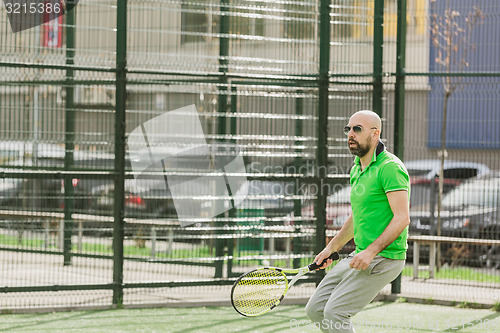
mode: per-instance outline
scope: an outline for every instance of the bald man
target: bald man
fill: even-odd
[[[316,257],[315,262],[320,263],[334,252],[338,251],[353,238],[356,245],[355,251],[335,265],[320,283],[306,306],[306,313],[315,325],[324,332],[355,332],[354,326],[349,319],[372,301],[382,288],[395,279],[401,272],[405,264],[407,245],[407,233],[409,222],[409,200],[410,186],[408,173],[402,162],[394,155],[388,152],[380,139],[382,127],[380,117],[372,111],[363,110],[355,113],[344,128],[350,152],[355,155],[354,164],[350,173],[351,197],[352,212],[338,233]],[[332,265],[331,259],[322,268]]]

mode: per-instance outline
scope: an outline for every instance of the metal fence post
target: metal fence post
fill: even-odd
[[[218,100],[218,112],[223,115],[218,117],[217,128],[217,132],[220,136],[226,134],[226,118],[225,114],[227,111],[227,79],[226,74],[228,70],[229,40],[229,16],[227,15],[229,11],[229,0],[220,0],[221,12],[225,14],[220,16],[220,29],[219,52],[219,72],[221,73]],[[215,242],[216,244],[215,277],[218,278],[222,277],[224,261],[224,239],[216,238]],[[216,222],[216,234],[222,234],[222,230],[218,229],[223,227],[224,222]],[[218,217],[225,217],[225,212]]]
[[[304,102],[302,97],[295,98],[295,112],[296,116],[302,116],[303,114]],[[295,121],[295,137],[299,138],[303,136],[303,122],[300,118]],[[293,254],[297,254],[300,253],[301,239],[298,237],[294,237],[292,233],[289,237],[293,237]],[[296,199],[292,202],[294,203],[294,217],[302,216],[301,201],[300,199]],[[299,154],[301,150],[297,149],[296,151],[298,156],[294,160],[294,164],[295,170],[291,173],[297,173],[301,169],[302,159]],[[299,186],[300,184],[298,178],[294,187],[294,195],[299,197]],[[293,258],[293,267],[300,267],[300,258]],[[294,221],[295,228],[294,233],[299,233],[300,229],[298,223],[298,221]],[[287,255],[290,255],[289,247],[291,243],[287,242]],[[299,140],[294,143],[298,146],[302,143]],[[302,93],[302,91],[298,91],[298,93]]]
[[[404,123],[405,101],[405,78],[406,44],[406,16],[407,0],[398,0],[397,26],[396,67],[395,98],[395,107],[394,142],[394,152],[402,161],[404,158]],[[401,293],[401,273],[391,284],[391,293]]]
[[[405,77],[406,55],[406,12],[407,0],[398,0],[397,30],[396,63],[395,100],[395,111],[394,118],[395,116],[394,137],[394,152],[402,161],[404,158],[404,129],[405,97]]]
[[[372,105],[373,111],[382,117],[383,101],[383,84],[382,80],[383,64],[383,49],[384,39],[383,32],[384,10],[384,0],[375,0],[374,11],[374,25],[373,48],[373,88]]]
[[[69,67],[74,65],[75,47],[75,8],[66,14],[67,25],[66,26],[66,64],[68,67],[66,70],[66,85],[65,90],[66,94],[65,101],[65,148],[64,169],[67,170],[73,166],[74,162],[75,121],[74,96],[74,70]],[[74,192],[71,175],[64,177],[64,220],[62,221],[63,227],[62,229],[63,237],[62,247],[63,251],[63,266],[71,265],[71,256],[72,240],[73,224],[72,215],[74,207]]]
[[[315,253],[319,253],[325,247],[326,235],[326,201],[327,193],[324,193],[322,183],[326,178],[327,172],[326,172],[328,161],[328,149],[327,145],[328,135],[329,87],[329,68],[330,46],[330,0],[322,0],[320,6],[320,49],[319,82],[318,131],[317,167],[319,172],[317,200],[315,205],[316,225],[316,232]],[[320,270],[318,276],[322,277],[325,273]]]
[[[230,127],[231,143],[236,144],[236,139],[234,139],[237,129],[237,118],[236,118],[238,102],[237,97],[237,88],[233,86],[231,88],[230,109],[231,113],[230,124],[229,122]],[[235,240],[231,238],[228,238],[227,242],[227,254],[228,258],[227,263],[227,276],[230,277],[234,274],[232,273],[233,266],[234,250]],[[236,209],[234,206],[234,201],[231,201],[233,207],[228,212],[230,218],[233,219],[236,217]]]
[[[126,89],[127,55],[127,0],[119,0],[117,4],[116,60],[116,99],[115,104],[116,108],[115,117],[115,160],[114,169],[115,173],[114,186],[114,209],[113,214],[114,218],[113,229],[113,282],[114,286],[112,303],[120,306],[123,302],[123,266],[124,256],[123,252],[124,230],[124,191],[125,169],[126,109],[126,100],[127,96]]]

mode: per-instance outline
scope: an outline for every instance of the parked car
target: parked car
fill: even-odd
[[[19,195],[19,191],[22,187],[23,179],[13,178],[4,178],[0,180],[0,206],[12,206],[19,205],[20,198]],[[8,172],[12,170],[1,168],[0,171],[3,172]]]
[[[62,209],[61,202],[62,180],[55,178],[36,178],[28,177],[26,178],[4,178],[0,179],[0,206],[4,209],[19,210],[28,211],[32,210],[41,211],[58,211]],[[64,153],[61,157],[58,150],[53,156],[46,151],[45,154],[38,154],[38,157],[30,156],[19,157],[16,159],[8,159],[4,160],[5,166],[0,168],[1,172],[21,172],[27,170],[48,170],[56,168],[62,168]],[[77,180],[73,180],[74,194],[76,197],[80,197],[80,187]]]
[[[439,189],[438,185],[439,181],[438,177],[440,169],[440,160],[417,160],[404,163],[410,175],[411,184],[410,213],[411,222],[409,231],[413,234],[436,234],[436,225],[430,221],[435,221]],[[485,164],[465,161],[456,161],[446,160],[444,164],[443,177],[443,194],[445,195],[468,179],[483,178],[490,174],[491,170]],[[442,217],[447,213],[442,211]],[[451,218],[447,221],[453,220]]]
[[[146,218],[175,218],[177,217],[174,205],[169,191],[155,187],[145,187],[143,181],[139,187],[133,179],[126,179],[124,184],[125,198],[124,206],[125,210],[125,217]],[[112,215],[115,195],[114,194],[114,182],[108,182],[104,184],[94,186],[90,189],[91,195],[91,203],[87,213],[91,213],[99,215]]]
[[[438,178],[441,165],[441,161],[437,159],[431,160],[417,160],[404,162],[410,176],[411,184],[411,197],[410,202],[412,212],[417,211],[430,211],[432,207],[437,204],[438,182]],[[464,161],[459,161],[445,160],[443,174],[443,194],[445,194],[467,179],[476,177],[480,178],[490,173],[490,169],[486,165],[479,163]]]
[[[491,175],[469,181],[462,184],[444,196],[443,200],[442,223],[442,235],[449,236],[500,240],[500,175]],[[494,246],[484,248],[472,255],[473,258],[479,256],[479,260],[484,266],[489,267],[500,268],[500,247]],[[422,219],[426,217],[419,217]]]
[[[327,223],[330,228],[336,229],[340,229],[351,212],[350,198],[351,188],[349,184],[327,198]]]

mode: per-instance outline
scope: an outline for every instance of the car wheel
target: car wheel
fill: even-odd
[[[500,269],[500,247],[491,247],[485,254],[481,256],[481,260],[483,264],[484,267],[489,268]]]

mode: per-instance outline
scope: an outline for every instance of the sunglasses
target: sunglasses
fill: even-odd
[[[362,132],[363,128],[361,125],[356,125],[351,127],[351,126],[346,125],[344,128],[344,132],[346,136],[350,132],[351,128],[355,134],[358,134]],[[376,127],[372,127],[371,129],[377,129]]]

